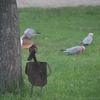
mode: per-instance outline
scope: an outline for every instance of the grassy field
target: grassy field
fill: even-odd
[[[36,55],[38,60],[40,61],[44,61],[48,62],[52,70],[52,74],[48,77],[48,81],[47,85],[43,88],[43,92],[41,96],[42,97],[36,97],[37,92],[39,91],[39,87],[35,87],[34,94],[33,98],[29,98],[29,94],[31,86],[24,71],[25,71],[25,67],[27,58],[29,53],[28,50],[22,50],[23,75],[24,81],[25,86],[23,88],[22,95],[23,96],[19,95],[16,96],[12,94],[0,97],[0,100],[100,100],[100,57],[99,59],[100,53],[100,6],[93,7],[91,6],[88,7],[84,6],[81,6],[77,7],[70,7],[50,9],[44,8],[29,8],[19,9],[19,17],[20,29],[21,35],[22,35],[25,29],[29,27],[34,29],[42,33],[31,40],[37,45],[38,49],[38,51]],[[80,43],[90,32],[94,33],[93,41],[91,45],[86,47],[85,51],[77,55],[69,55],[66,53],[59,52],[63,49],[68,48],[77,45],[81,44]]]

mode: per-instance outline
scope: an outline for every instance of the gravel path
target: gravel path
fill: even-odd
[[[17,4],[18,8],[29,7],[40,7],[45,8],[49,8],[53,7],[51,8],[59,7],[72,6],[86,5],[84,6],[94,5],[92,6],[100,5],[100,0],[17,0]]]

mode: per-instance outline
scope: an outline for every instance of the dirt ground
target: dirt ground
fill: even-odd
[[[27,7],[36,7],[49,8],[62,7],[70,6],[74,6],[85,5],[85,6],[94,5],[92,6],[100,5],[100,0],[17,0],[17,4],[18,8]]]

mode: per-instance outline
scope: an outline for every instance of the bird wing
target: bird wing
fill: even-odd
[[[71,48],[67,48],[66,50],[63,50],[63,52],[67,52],[71,54],[75,54],[79,52],[80,48],[79,46],[75,46]]]
[[[31,38],[35,36],[35,35],[39,35],[37,34],[36,34],[35,30],[29,28],[25,30],[24,35],[28,37],[29,38]]]
[[[92,41],[92,37],[90,36],[86,37],[82,42],[84,44],[90,44]]]

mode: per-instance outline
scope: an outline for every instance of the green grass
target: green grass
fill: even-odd
[[[44,61],[48,62],[52,70],[52,74],[48,77],[48,81],[47,85],[43,88],[43,92],[41,96],[41,97],[36,98],[38,97],[33,96],[33,99],[29,98],[29,94],[31,86],[29,82],[28,81],[26,74],[24,73],[25,69],[26,61],[29,53],[28,50],[22,50],[23,75],[25,86],[23,87],[22,96],[18,95],[16,96],[12,94],[0,97],[0,100],[53,100],[100,100],[100,57],[99,59],[100,53],[100,6],[93,6],[95,7],[90,6],[86,7],[87,6],[78,6],[80,7],[76,7],[54,8],[27,8],[19,9],[19,17],[20,29],[21,35],[22,35],[25,29],[29,27],[34,29],[37,31],[41,32],[41,35],[37,36],[32,39],[35,44],[37,45],[38,49],[38,51],[36,55],[38,60],[40,61]],[[94,33],[93,42],[90,46],[87,46],[85,51],[77,55],[68,55],[59,51],[63,49],[77,45],[82,41],[84,37],[86,37],[89,32],[90,34],[90,32]],[[35,87],[36,94],[39,90],[39,88]]]

